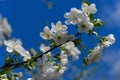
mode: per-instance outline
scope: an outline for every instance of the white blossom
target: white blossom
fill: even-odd
[[[31,56],[29,52],[25,50],[22,46],[22,42],[19,40],[5,40],[4,43],[5,47],[6,45],[6,50],[11,53],[15,51],[18,52],[22,57],[23,55],[25,62],[27,59],[31,59]]]
[[[67,32],[68,27],[65,25],[63,25],[59,20],[56,24],[52,23],[51,25],[52,27],[50,30],[47,25],[46,27],[45,25],[44,30],[44,32],[41,32],[40,35],[43,39],[48,40],[52,39],[58,44],[63,44],[67,41],[70,40],[74,40],[75,37],[72,35],[68,35]]]
[[[44,76],[52,79],[57,78],[62,75],[67,68],[63,66],[52,65],[54,64],[52,62],[48,62],[43,68],[43,72],[45,72],[43,74]]]
[[[65,51],[62,51],[60,55],[61,66],[62,65],[64,65],[68,63],[68,57],[66,53],[65,55]]]
[[[56,72],[54,73],[55,77],[55,78],[59,77],[64,74],[64,73],[67,69],[67,67],[63,66],[59,66]]]
[[[68,28],[67,26],[62,24],[61,21],[58,21],[56,24],[56,26],[53,22],[51,25],[52,27],[51,31],[52,33],[55,32],[60,32],[58,31],[66,32]]]
[[[50,50],[50,46],[46,46],[43,44],[41,44],[40,47],[40,49],[43,53],[49,50]]]
[[[51,52],[47,52],[49,53],[43,55],[42,58],[42,64],[45,65],[46,65],[46,64],[49,60],[50,57],[51,59]],[[43,44],[41,44],[40,49],[43,53],[44,53],[49,50],[50,50],[50,47]]]
[[[82,11],[75,8],[71,8],[71,11],[69,13],[65,13],[65,15],[64,15],[67,20],[64,22],[67,24],[72,24],[77,25],[78,29],[79,34],[80,33],[84,32],[89,33],[89,31],[93,29],[94,25],[93,24],[90,20],[88,16]]]
[[[67,32],[67,26],[66,25],[62,25],[62,24],[59,20],[56,24],[55,26],[52,22],[51,36],[52,39],[58,44],[63,44],[69,40],[74,40],[75,37],[72,35],[68,35]]]
[[[48,26],[45,26],[44,28],[44,32],[41,32],[40,35],[42,38],[46,40],[50,40],[51,39],[50,36],[50,30]]]
[[[98,61],[102,53],[102,51],[103,47],[99,44],[88,54],[87,58],[88,60],[88,64],[92,63],[93,62]]]
[[[75,8],[71,8],[70,12],[65,13],[64,17],[68,20],[65,21],[66,24],[74,24],[74,25],[81,21],[81,17],[82,17],[84,13],[82,11]]]
[[[43,66],[44,68],[43,64],[44,65],[48,62],[43,63],[43,60],[42,62],[43,59],[38,59],[37,63],[38,69],[37,67],[38,71],[38,74],[35,75],[33,80],[35,79],[36,80],[46,80],[46,78],[44,74],[43,75],[44,71],[43,73]]]
[[[9,80],[7,76],[7,74],[2,74],[4,75],[0,75],[0,80]]]
[[[115,43],[115,39],[113,34],[109,34],[106,38],[105,36],[105,41],[102,42],[102,43],[104,47],[108,47],[113,44]]]
[[[64,32],[60,31],[57,32],[52,34],[52,39],[58,44],[63,44],[69,40],[74,40],[75,39],[74,35],[69,35]]]
[[[0,17],[0,38],[5,38],[5,36],[8,37],[10,36],[12,31],[11,27],[6,18],[2,18],[1,14]]]
[[[53,66],[53,63],[49,62],[47,62],[45,66],[44,64],[43,70],[43,74],[46,78],[47,76],[51,77],[55,77],[55,74],[54,74],[56,70],[58,67],[59,66]]]
[[[93,29],[94,26],[93,23],[91,23],[89,18],[86,16],[84,17],[83,17],[82,21],[81,21],[77,24],[78,28],[78,32],[80,33],[85,32],[85,33],[89,33],[89,31]]]
[[[97,5],[93,4],[88,5],[87,3],[83,3],[82,6],[82,11],[89,15],[90,14],[95,14],[97,11],[96,6]]]
[[[47,61],[48,63],[50,59],[50,55],[48,54],[44,54],[42,57],[42,65],[46,65],[47,63]]]
[[[66,48],[64,49],[66,49],[70,52],[70,56],[71,54],[75,60],[79,58],[79,54],[82,52],[76,47],[75,48],[75,44],[71,41],[68,42],[62,46]]]

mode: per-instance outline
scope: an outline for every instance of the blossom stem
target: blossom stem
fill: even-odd
[[[92,34],[95,35],[96,38],[101,41],[101,39],[99,35],[97,34],[99,33],[97,33],[93,31],[92,30]]]
[[[81,41],[80,44],[83,48],[85,50],[89,52],[89,50]]]

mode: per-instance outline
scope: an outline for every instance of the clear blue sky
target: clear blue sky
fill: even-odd
[[[80,8],[80,6],[81,0],[50,0],[53,1],[53,8],[51,9],[47,9],[49,8],[45,5],[44,0],[0,0],[0,14],[7,18],[12,27],[13,31],[12,37],[19,38],[22,40],[24,48],[28,49],[32,47],[36,49],[36,51],[39,47],[38,43],[41,42],[45,42],[40,40],[42,39],[39,36],[39,32],[42,31],[46,23],[49,23],[53,22],[55,23],[60,20],[60,21],[64,22],[65,20],[63,16],[65,12],[67,12],[73,7]],[[106,23],[98,32],[102,35],[107,35],[110,33],[114,34],[116,39],[116,43],[112,46],[110,48],[106,49],[103,51],[103,55],[101,60],[99,64],[97,65],[95,73],[93,75],[95,79],[93,80],[103,80],[99,77],[101,77],[105,80],[119,80],[120,78],[120,68],[119,70],[120,64],[120,58],[119,60],[120,54],[120,21],[120,1],[118,0],[89,0],[92,2],[96,4],[97,5],[98,11],[96,15],[95,16],[96,18],[100,18],[103,19]],[[4,50],[0,50],[0,66],[2,65],[4,61],[3,57],[5,56]],[[115,76],[119,77],[119,79],[114,79]],[[65,76],[67,76],[68,78],[67,72]],[[88,78],[85,79],[88,80]],[[100,78],[98,79],[95,78]]]

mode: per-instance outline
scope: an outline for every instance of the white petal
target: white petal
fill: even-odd
[[[8,47],[6,48],[7,52],[11,52],[10,53],[14,51],[12,48]]]

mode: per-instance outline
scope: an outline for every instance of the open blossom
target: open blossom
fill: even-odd
[[[67,26],[62,24],[61,21],[58,21],[56,24],[56,26],[53,22],[51,25],[52,27],[51,31],[52,33],[55,32],[61,31],[66,32],[68,28]]]
[[[31,56],[29,52],[25,50],[22,46],[22,42],[19,40],[6,40],[5,39],[4,44],[6,47],[7,45],[6,50],[11,53],[15,51],[18,52],[22,57],[23,55],[25,62],[27,59],[31,59]]]
[[[87,3],[83,3],[82,6],[82,11],[89,15],[90,14],[95,14],[97,11],[96,6],[97,5],[93,4],[88,5]]]
[[[46,46],[45,44],[41,44],[40,46],[40,50],[43,52],[45,52],[49,50],[50,50],[50,46]]]
[[[47,62],[47,63],[43,68],[43,76],[47,77],[52,79],[53,77],[53,79],[58,77],[62,75],[67,68],[63,66],[52,65],[54,64],[51,62]]]
[[[81,21],[81,18],[79,17],[82,17],[83,13],[82,11],[75,8],[71,8],[70,12],[65,13],[64,17],[68,20],[65,21],[66,24],[74,24],[74,25]]]
[[[84,32],[89,33],[89,31],[93,29],[94,25],[90,20],[88,16],[86,15],[87,14],[82,11],[75,8],[72,8],[70,12],[69,13],[65,13],[65,15],[64,15],[67,20],[64,22],[67,24],[72,24],[77,25],[78,29],[79,34],[80,33]]]
[[[75,39],[74,35],[68,35],[68,34],[61,31],[59,31],[57,32],[52,34],[52,39],[58,44],[63,44],[69,40],[74,40]]]
[[[40,35],[43,39],[48,40],[52,39],[53,40],[58,44],[63,44],[67,41],[70,40],[74,40],[75,36],[74,38],[74,35],[68,35],[67,32],[68,27],[65,25],[63,25],[59,20],[56,24],[52,23],[51,25],[52,27],[50,30],[47,25],[46,27],[45,25],[44,32],[41,32]]]
[[[56,75],[54,73],[58,67],[59,66],[54,66],[53,63],[49,62],[47,62],[45,66],[44,64],[43,70],[43,74],[45,77],[49,76],[50,77],[54,77]]]
[[[115,43],[115,39],[113,34],[108,35],[107,37],[103,38],[103,39],[102,43],[98,44],[89,54],[87,57],[87,59],[86,63],[89,64],[96,61],[100,58],[101,54],[102,51],[104,47],[108,47],[113,44]]]
[[[78,27],[78,31],[79,33],[86,32],[84,33],[89,33],[89,31],[93,29],[94,25],[94,24],[90,22],[90,19],[86,16],[82,18],[82,22],[81,20],[77,25]]]
[[[56,24],[55,26],[52,22],[51,36],[52,39],[58,44],[63,44],[67,41],[70,40],[74,40],[74,36],[72,35],[68,35],[67,32],[67,26],[66,25],[62,25],[62,24],[59,20]]]
[[[87,62],[85,63],[89,64],[93,62],[98,61],[102,53],[102,51],[103,47],[99,44],[88,54],[87,58]]]
[[[41,59],[40,61],[39,59],[39,65],[40,65],[44,66],[39,70],[39,74],[44,75],[42,76],[43,78],[46,77],[52,79],[56,78],[62,75],[66,69],[67,68],[63,66],[63,65],[67,64],[68,60],[67,61],[67,56],[63,51],[60,56],[61,60],[60,58],[61,62],[61,64],[60,65],[56,65],[56,62],[52,61],[51,58],[52,60],[51,54],[47,53],[49,54],[44,54]],[[40,49],[42,52],[45,52],[49,50],[51,48],[48,46],[43,45],[45,44],[41,44]],[[42,68],[42,72],[41,70]]]
[[[68,42],[62,46],[70,52],[70,55],[72,55],[74,59],[78,59],[79,57],[80,52],[81,53],[79,49],[76,47],[75,48],[75,44],[71,41]]]
[[[44,28],[44,32],[41,32],[40,35],[43,39],[48,40],[50,40],[50,30],[48,26],[45,26]]]
[[[115,39],[113,34],[108,35],[106,38],[105,36],[105,41],[102,42],[102,43],[104,47],[108,47],[113,44],[115,43]]]
[[[51,37],[56,43],[61,44],[65,42],[66,42],[67,30],[67,26],[63,25],[62,24],[59,20],[56,24],[56,25],[52,23],[51,26],[52,26],[51,33]]]
[[[67,41],[66,38],[67,35],[66,32],[58,31],[59,32],[52,33],[51,36],[54,41],[59,44],[65,43]]]
[[[68,63],[68,57],[66,53],[65,55],[65,51],[62,51],[60,54],[60,59],[61,65],[64,65]]]

